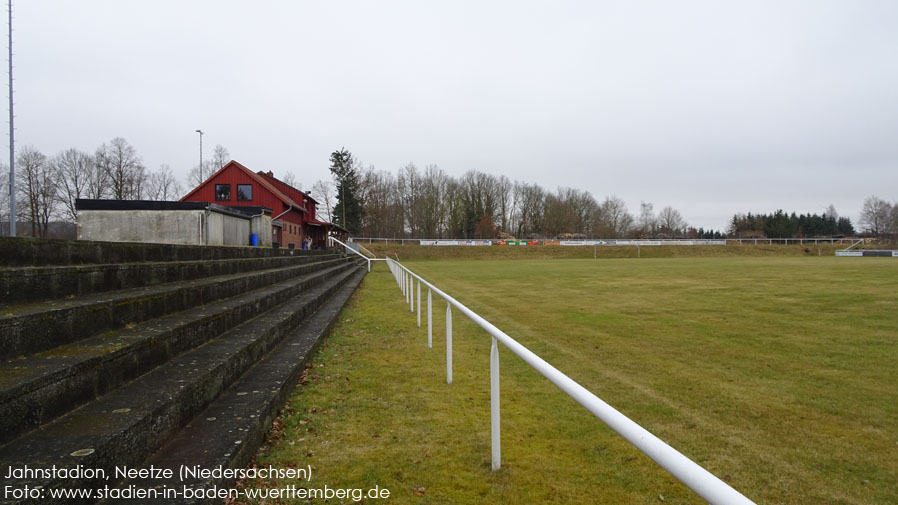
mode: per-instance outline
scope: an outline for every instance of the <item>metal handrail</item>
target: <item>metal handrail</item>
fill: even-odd
[[[853,242],[858,239],[853,237],[833,238],[808,238],[793,237],[789,238],[731,238],[709,239],[644,239],[645,241],[658,242],[674,242],[686,240],[710,240],[732,242],[740,244],[766,244],[770,245],[775,244],[795,244],[806,245],[804,244],[836,243],[841,244]],[[357,243],[363,242],[372,243],[376,242],[408,244],[418,245],[421,241],[428,242],[443,240],[455,240],[453,239],[436,239],[400,238],[370,237],[353,237],[354,241]],[[547,241],[553,242],[561,239],[547,239],[533,239],[532,240],[544,242]],[[619,239],[586,239],[587,241],[600,240],[604,240],[611,242]],[[643,239],[620,239],[630,241]],[[579,239],[568,241],[575,242]]]
[[[431,291],[447,301],[447,383],[452,384],[452,327],[451,310],[453,306],[492,336],[490,376],[491,390],[491,439],[492,469],[497,470],[501,465],[499,390],[499,367],[497,342],[500,342],[645,454],[712,505],[746,505],[755,503],[736,490],[634,422],[480,316],[397,261],[387,258],[388,265],[410,306],[410,311],[414,312],[414,282],[418,280],[417,299],[419,328],[421,324],[421,285],[428,287],[428,346],[432,340],[432,312]]]
[[[333,248],[333,243],[335,242],[343,245],[345,250],[351,251],[362,258],[366,260],[367,264],[367,271],[370,272],[371,270],[371,261],[384,261],[387,259],[370,258],[362,254],[358,251],[349,246],[343,242],[339,240],[334,237],[328,236],[328,246]]]
[[[366,253],[372,258],[377,258],[377,255],[372,252],[366,248],[360,243],[356,242],[358,245],[360,250]]]

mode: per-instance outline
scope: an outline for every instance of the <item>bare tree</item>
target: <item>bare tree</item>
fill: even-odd
[[[502,232],[508,233],[511,228],[511,223],[514,212],[513,182],[504,175],[497,177],[497,223]]]
[[[688,225],[679,212],[670,206],[665,206],[659,213],[656,220],[658,232],[666,238],[676,238],[682,236]]]
[[[142,198],[147,175],[141,159],[137,156],[135,148],[128,143],[124,138],[116,137],[108,145],[104,144],[99,147],[96,154],[96,163],[107,173],[111,196],[116,199],[122,200]]]
[[[839,217],[839,216],[833,204],[831,204],[824,210],[824,215],[829,218],[833,219],[833,221],[838,221]]]
[[[898,202],[891,205],[890,213],[888,221],[888,231],[892,238],[898,238]]]
[[[25,146],[19,153],[17,160],[17,190],[22,200],[31,224],[32,236],[46,237],[49,220],[54,213],[56,200],[56,178],[51,166],[48,162],[46,156],[31,146]]]
[[[446,185],[449,178],[435,163],[425,166],[421,191],[421,230],[422,238],[440,238],[444,236],[445,220],[445,199]]]
[[[632,215],[628,212],[625,202],[617,196],[609,196],[604,200],[596,214],[593,231],[596,236],[600,238],[621,238],[626,237],[633,225],[634,219]]]
[[[859,223],[866,232],[878,237],[887,234],[890,228],[889,223],[892,210],[892,206],[886,201],[875,196],[871,196],[864,200]]]
[[[319,211],[323,210],[325,215],[326,222],[332,222],[332,221],[333,189],[329,184],[322,180],[318,180],[313,184],[312,191],[312,195],[314,199],[324,206],[322,210],[319,207]]]
[[[170,166],[166,164],[162,164],[158,170],[150,173],[147,180],[146,189],[146,197],[151,200],[175,200],[181,195],[182,189],[172,171]]]
[[[230,154],[226,148],[220,145],[216,145],[213,151],[212,159],[210,160],[212,164],[211,169],[212,170],[209,175],[217,171],[230,161]]]
[[[566,234],[571,239],[570,235],[575,232],[577,217],[567,197],[566,192],[567,188],[560,188],[556,194],[547,194],[545,198],[545,207],[543,223],[543,233],[548,237],[559,237]]]
[[[564,200],[574,216],[573,233],[585,235],[590,235],[593,221],[598,208],[598,204],[595,199],[588,191],[572,188],[559,189],[559,195]]]
[[[207,180],[210,176],[214,174],[216,170],[213,168],[216,161],[210,160],[204,160],[202,165],[196,165],[191,168],[188,174],[187,181],[188,185],[195,187],[198,186]]]
[[[361,173],[359,178],[358,197],[365,210],[363,215],[361,228],[363,233],[368,236],[397,238],[405,235],[405,229],[403,212],[399,202],[396,178],[391,173],[384,171],[376,171],[372,165]]]
[[[284,183],[296,189],[301,190],[301,184],[299,184],[295,175],[292,171],[288,171],[279,179]]]
[[[516,238],[526,238],[541,234],[543,230],[543,220],[545,212],[546,194],[545,190],[539,185],[516,182],[514,186],[515,197],[518,214],[515,232]]]
[[[465,208],[465,197],[462,183],[456,179],[450,177],[447,181],[444,200],[445,206],[445,236],[448,238],[464,238],[466,233],[465,224],[466,217]]]
[[[91,199],[101,199],[110,194],[109,175],[104,164],[99,161],[96,156],[91,156],[91,164],[88,168],[85,186],[85,190],[84,197]]]
[[[93,158],[87,153],[78,150],[73,147],[60,153],[53,158],[50,163],[57,177],[56,192],[57,200],[62,206],[66,219],[76,222],[77,216],[75,205],[77,199],[87,196],[90,182],[91,172],[96,167]]]
[[[653,211],[653,204],[642,201],[640,205],[640,213],[639,220],[640,234],[644,237],[649,237],[654,236],[656,229],[656,220]]]

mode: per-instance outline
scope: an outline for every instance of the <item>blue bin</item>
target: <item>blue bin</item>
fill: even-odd
[[[256,247],[259,245],[258,234],[251,234],[250,236],[250,240],[251,246]]]

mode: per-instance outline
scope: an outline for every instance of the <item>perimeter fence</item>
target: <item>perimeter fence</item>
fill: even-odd
[[[524,361],[654,461],[712,505],[747,505],[753,502],[724,482],[621,413],[470,309],[397,261],[387,258],[387,263],[409,306],[409,310],[414,313],[417,305],[417,327],[422,326],[422,285],[427,291],[427,336],[428,348],[432,348],[433,334],[432,315],[434,294],[446,301],[446,384],[452,384],[452,311],[453,307],[491,335],[492,341],[490,356],[491,446],[491,461],[493,471],[501,468],[499,361],[498,347],[500,343]]]
[[[556,240],[492,240],[470,239],[427,239],[391,238],[353,237],[353,241],[360,243],[390,243],[404,245],[444,246],[544,246],[549,245],[572,246],[683,246],[722,245],[788,245],[833,244],[852,244],[863,239],[851,238],[751,238],[717,239],[631,239],[624,240],[610,239]]]

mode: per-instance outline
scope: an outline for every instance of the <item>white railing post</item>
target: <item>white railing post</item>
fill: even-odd
[[[432,348],[432,299],[431,290],[432,289],[428,288],[427,299],[427,309],[428,331],[428,348]]]
[[[414,278],[409,274],[408,297],[408,301],[410,308],[410,312],[414,312]]]
[[[496,338],[492,336],[492,343],[490,357],[490,379],[491,425],[491,440],[492,470],[495,471],[501,468],[500,420],[500,400],[499,377],[499,367],[498,346]]]
[[[419,329],[421,326],[421,284],[420,279],[417,283],[417,325]]]
[[[452,319],[451,306],[447,300],[446,321],[446,352],[447,374],[447,384],[452,384]]]

